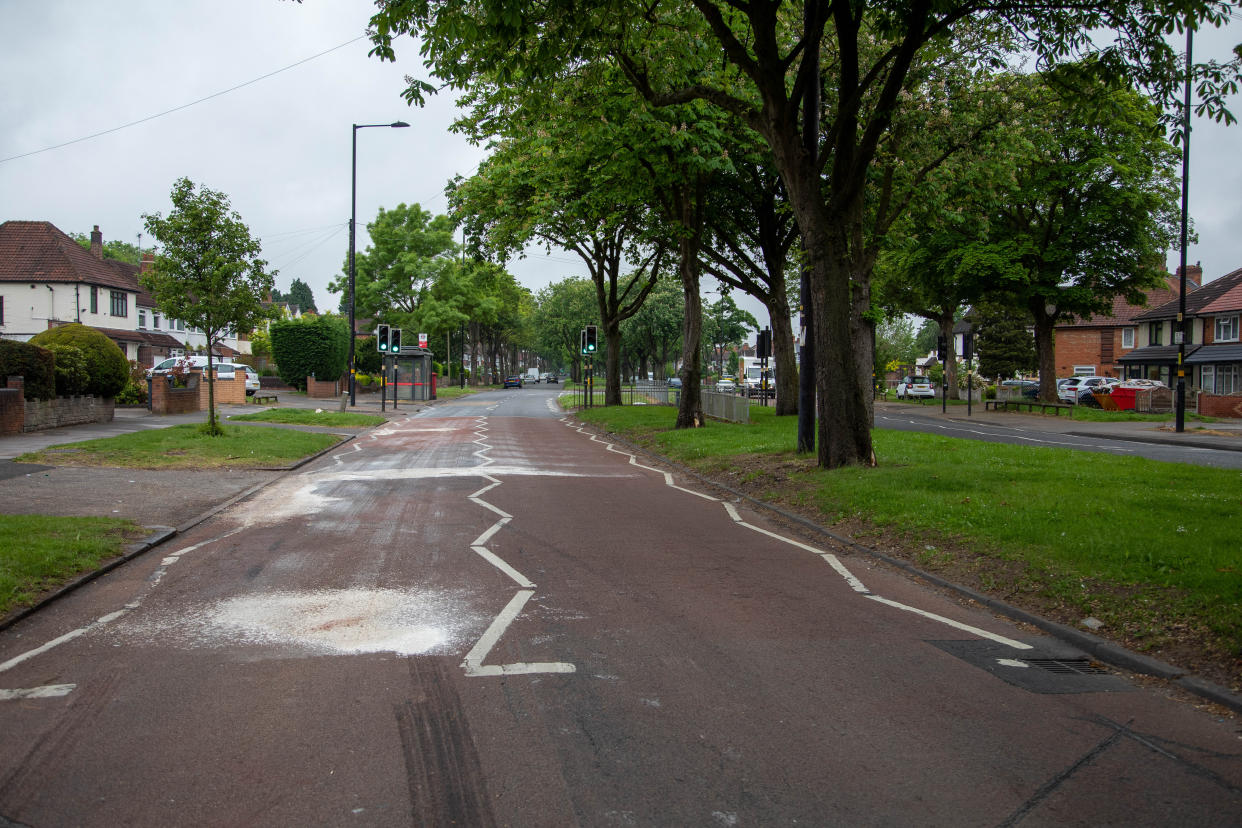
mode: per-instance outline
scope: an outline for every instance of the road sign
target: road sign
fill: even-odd
[[[428,343],[428,334],[420,332],[418,335],[418,339],[419,347],[426,348]]]

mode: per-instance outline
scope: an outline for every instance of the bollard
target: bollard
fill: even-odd
[[[344,413],[347,409],[347,407],[349,396],[347,392],[341,394],[339,412]]]

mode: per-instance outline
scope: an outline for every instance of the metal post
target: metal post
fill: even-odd
[[[348,318],[349,332],[347,365],[349,373],[349,397],[351,406],[356,405],[355,390],[355,333],[356,329],[355,312],[355,235],[356,213],[356,145],[358,125],[352,124],[351,170],[351,216],[349,226],[348,291]]]
[[[386,413],[387,377],[387,354],[382,358],[381,373],[381,412]]]
[[[1186,31],[1186,74],[1184,99],[1181,220],[1180,239],[1180,267],[1178,325],[1178,344],[1175,431],[1182,434],[1185,427],[1185,345],[1187,324],[1186,312],[1188,211],[1190,136],[1191,124],[1192,42],[1193,28],[1188,25]]]

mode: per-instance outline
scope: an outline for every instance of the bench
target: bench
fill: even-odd
[[[1025,410],[1032,413],[1038,408],[1042,414],[1048,414],[1050,409],[1054,415],[1059,416],[1063,411],[1072,415],[1073,405],[1065,403],[1049,403],[1032,400],[985,400],[985,410],[1007,411],[1012,410]]]
[[[278,404],[278,396],[274,394],[263,395],[257,394],[251,397],[254,403],[259,404],[265,404],[269,403],[274,404]]]

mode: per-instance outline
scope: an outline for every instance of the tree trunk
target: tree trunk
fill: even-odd
[[[944,381],[947,385],[947,399],[961,400],[957,382],[958,370],[953,332],[955,321],[951,313],[938,318],[937,322],[940,334],[946,341],[946,355],[943,367]]]
[[[769,309],[772,332],[772,345],[773,387],[775,394],[775,414],[779,416],[796,415],[798,411],[799,382],[789,305],[782,284],[779,297],[774,296]]]
[[[620,323],[616,315],[612,315],[607,321],[604,327],[605,338],[607,350],[605,365],[605,406],[622,405],[620,366],[621,362],[621,338]]]
[[[1055,314],[1048,314],[1046,297],[1035,296],[1030,299],[1028,306],[1034,320],[1035,343],[1039,370],[1039,399],[1044,402],[1055,403],[1060,401],[1057,392],[1054,338]]]

